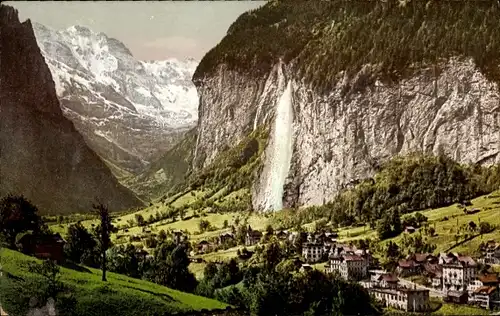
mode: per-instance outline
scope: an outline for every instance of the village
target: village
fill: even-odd
[[[431,308],[430,297],[437,297],[448,303],[461,304],[467,304],[490,310],[500,308],[500,279],[497,273],[488,270],[489,264],[500,264],[500,244],[490,240],[481,247],[482,257],[475,258],[457,253],[442,253],[435,255],[428,253],[417,253],[409,255],[404,259],[399,260],[396,267],[391,271],[382,269],[368,249],[360,249],[353,245],[337,242],[337,234],[333,232],[311,233],[300,232],[278,231],[273,234],[279,240],[295,241],[302,234],[306,241],[302,245],[300,260],[301,270],[314,269],[318,263],[326,262],[323,267],[325,272],[335,274],[348,281],[357,282],[386,307],[390,307],[407,312],[427,312]],[[261,232],[248,229],[245,240],[245,246],[253,246],[258,244],[265,235]],[[216,244],[203,240],[197,243],[195,253],[200,254],[209,252]],[[222,233],[218,239],[218,243],[225,243],[236,238],[230,233]]]
[[[398,261],[393,269],[382,269],[378,261],[367,248],[356,247],[353,243],[343,243],[338,241],[338,234],[334,232],[294,232],[285,230],[266,232],[255,230],[248,226],[244,235],[243,250],[238,250],[238,258],[246,260],[252,256],[251,248],[267,243],[272,237],[281,242],[301,243],[301,253],[297,254],[295,262],[301,266],[301,270],[321,269],[326,273],[335,274],[347,281],[356,282],[368,290],[370,294],[384,306],[408,312],[427,312],[431,309],[430,297],[437,297],[448,303],[472,305],[490,310],[500,309],[500,280],[498,274],[490,269],[490,265],[500,264],[500,244],[492,240],[482,243],[479,250],[482,256],[476,258],[452,252],[435,254],[427,253],[413,253]],[[24,251],[34,253],[37,257],[54,259],[61,262],[64,258],[64,240],[58,233],[51,237],[35,243],[26,235],[17,242]],[[192,243],[192,250],[190,254],[192,262],[200,263],[204,261],[202,256],[221,249],[232,248],[239,244],[236,234],[231,232],[224,232],[208,240],[204,239]],[[177,244],[189,241],[189,236],[179,229],[167,232]],[[153,256],[145,249],[138,246],[137,250],[145,259]],[[144,232],[150,236],[157,235],[150,231],[148,227],[143,227]]]

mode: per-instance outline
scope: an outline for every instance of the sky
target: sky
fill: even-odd
[[[160,60],[172,57],[182,59],[191,57],[200,60],[204,54],[217,44],[224,36],[228,28],[236,18],[244,12],[262,6],[266,1],[160,1],[156,2],[132,1],[81,2],[77,1],[7,1],[3,3],[18,9],[21,21],[29,19],[54,29],[65,29],[73,25],[80,25],[85,26],[96,32],[102,32],[123,42],[138,60]]]

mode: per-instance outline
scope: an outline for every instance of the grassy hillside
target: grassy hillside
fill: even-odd
[[[477,254],[479,244],[488,240],[500,240],[500,189],[490,194],[471,200],[472,205],[467,207],[468,209],[479,208],[480,212],[473,214],[466,214],[455,204],[445,207],[422,211],[421,213],[426,216],[430,227],[434,227],[436,234],[428,239],[437,246],[435,253],[441,252],[451,248],[451,251],[472,255]],[[461,226],[466,225],[473,220],[477,225],[481,222],[487,222],[497,227],[490,233],[477,236],[465,242],[453,247],[456,243],[455,236]],[[358,239],[372,239],[377,237],[377,232],[367,225],[358,227],[339,229],[339,240],[347,242]],[[406,234],[406,232],[396,237],[383,241],[382,244],[392,241],[399,243]],[[423,233],[421,228],[415,234]],[[463,235],[458,241],[463,241]]]
[[[262,166],[261,156],[267,143],[268,135],[268,130],[263,127],[259,127],[249,135],[233,147],[222,151],[209,166],[190,175],[187,182],[187,188],[191,189],[197,189],[202,188],[214,190],[214,191],[225,190],[225,195],[243,188],[250,188],[254,180],[255,172]]]
[[[357,73],[366,64],[374,65],[371,74],[385,80],[395,80],[410,75],[424,65],[433,65],[441,60],[456,56],[473,58],[483,72],[493,80],[500,82],[500,29],[498,8],[495,1],[485,0],[406,1],[406,6],[397,0],[379,1],[357,1],[335,0],[330,1],[279,0],[268,2],[265,6],[243,14],[235,21],[222,41],[204,56],[194,76],[195,82],[209,76],[222,64],[230,69],[259,77],[265,75],[280,59],[293,65],[296,73],[318,88],[327,89],[338,82],[340,72],[345,71],[349,74]],[[365,87],[374,81],[372,76],[366,76],[359,87],[349,87],[355,90]]]
[[[445,156],[434,156],[418,154],[411,154],[403,156],[397,156],[382,164],[377,166],[378,172],[371,178],[362,180],[356,185],[346,188],[325,204],[320,206],[313,206],[286,213],[276,219],[283,227],[292,227],[312,222],[319,219],[325,219],[336,227],[340,227],[370,223],[373,228],[379,220],[388,217],[395,218],[407,213],[459,203],[492,192],[500,187],[500,165],[485,167],[460,164]]]
[[[175,312],[186,312],[205,309],[211,310],[225,308],[227,305],[214,300],[174,290],[152,283],[112,273],[108,273],[108,283],[101,282],[101,271],[78,266],[78,270],[66,268],[61,268],[61,280],[77,298],[76,315],[134,315],[169,315]],[[14,251],[5,249],[0,252],[3,276],[0,280],[0,301],[4,309],[11,315],[26,315],[29,304],[29,288],[23,286],[26,281],[35,280],[40,277],[27,271],[27,267],[29,262],[38,260]]]

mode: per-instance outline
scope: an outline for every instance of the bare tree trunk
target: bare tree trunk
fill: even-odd
[[[106,282],[107,281],[106,276],[106,251],[103,251],[103,255],[102,270],[102,281]]]

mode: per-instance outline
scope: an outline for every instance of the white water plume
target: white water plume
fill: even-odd
[[[292,128],[293,120],[292,93],[292,83],[289,81],[277,105],[275,119],[271,137],[271,142],[266,155],[268,157],[268,174],[263,191],[265,198],[263,208],[265,210],[277,211],[283,208],[283,200],[284,186],[290,167],[293,149],[293,132]]]

